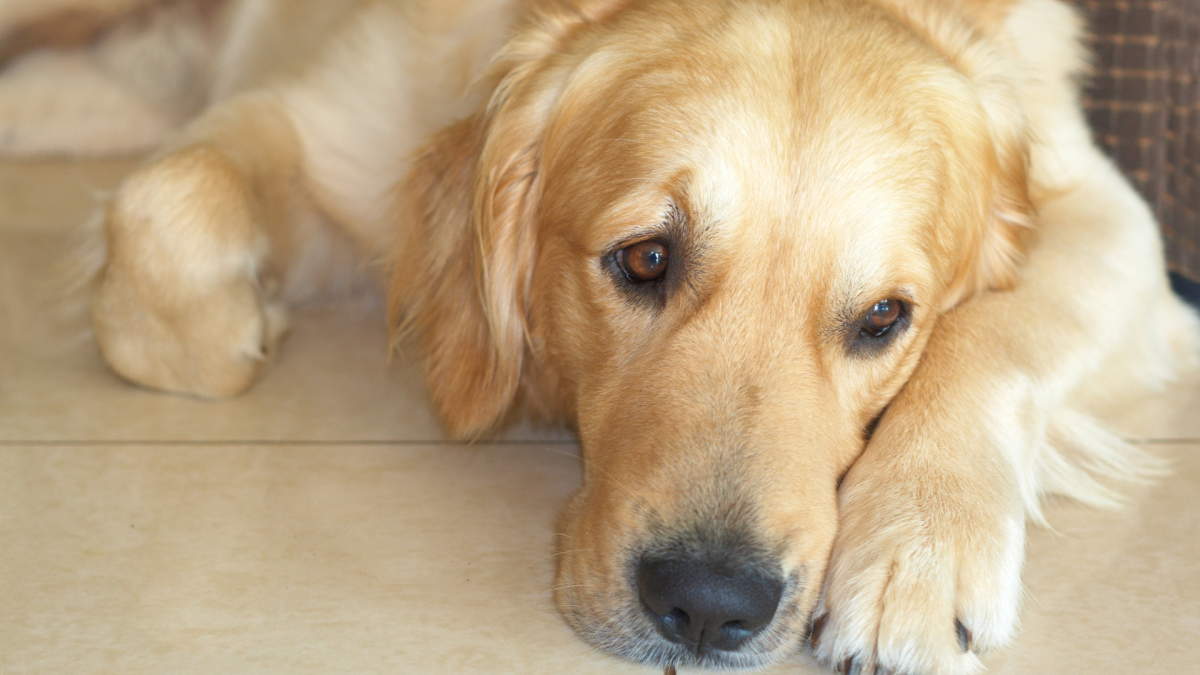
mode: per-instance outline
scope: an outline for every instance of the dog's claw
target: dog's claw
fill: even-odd
[[[811,622],[809,641],[810,649],[815,651],[819,645],[821,635],[828,619],[829,614],[823,614],[815,619]]]
[[[965,627],[961,620],[956,620],[955,627],[959,643],[964,653],[969,652],[973,649],[973,635],[971,631]]]

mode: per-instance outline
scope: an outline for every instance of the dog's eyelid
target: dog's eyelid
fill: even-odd
[[[618,240],[609,245],[601,256],[606,258],[615,255],[618,251],[643,242],[657,240],[674,250],[678,242],[683,239],[691,220],[686,210],[679,205],[680,201],[672,198],[665,201],[662,206],[651,214],[657,213],[657,218],[653,215],[642,221],[641,226],[629,230]]]
[[[864,303],[864,309],[868,309],[875,304],[884,300],[898,300],[904,303],[910,307],[914,307],[917,305],[914,292],[910,289],[906,287],[901,287],[879,293],[863,296],[868,301]]]
[[[612,254],[639,244],[650,242],[655,242],[663,244],[670,248],[670,243],[668,237],[661,233],[657,232],[654,233],[635,236],[625,240],[611,248]]]
[[[599,258],[604,266],[608,266],[611,262],[617,261],[623,251],[637,245],[652,242],[660,243],[666,247],[668,251],[674,252],[675,248],[671,239],[665,232],[656,230],[636,233],[610,245],[602,251]]]
[[[664,210],[656,225],[652,227],[644,227],[627,234],[607,249],[605,257],[614,255],[619,251],[644,242],[656,241],[665,245],[671,249],[675,249],[675,243],[680,239],[682,234],[681,230],[690,220],[672,201]]]
[[[880,292],[857,292],[846,295],[836,307],[837,323],[844,326],[856,325],[877,304],[886,300],[895,300],[900,302],[909,315],[916,315],[923,306],[915,298],[915,294],[905,287],[893,290]]]

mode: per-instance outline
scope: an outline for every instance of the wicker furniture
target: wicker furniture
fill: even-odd
[[[1094,76],[1087,90],[1085,105],[1097,141],[1118,163],[1155,210],[1162,225],[1171,270],[1200,282],[1200,0],[1073,0],[1088,14],[1095,57]]]

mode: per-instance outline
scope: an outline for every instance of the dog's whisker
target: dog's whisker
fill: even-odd
[[[573,588],[578,588],[587,587],[587,584],[565,584],[563,585],[558,585],[552,586],[552,590],[565,590]]]
[[[556,448],[550,447],[544,447],[543,450],[553,453],[566,455],[579,458],[586,466],[593,468],[611,481],[616,486],[624,491],[630,497],[636,498],[636,493],[631,490],[618,480],[614,476],[585,457]]]
[[[586,549],[577,549],[561,551],[558,551],[551,554],[539,557],[533,560],[529,561],[528,565],[532,566],[550,559],[561,557],[575,553],[590,553],[596,551],[595,547]]]

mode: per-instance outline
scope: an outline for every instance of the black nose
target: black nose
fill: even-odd
[[[698,562],[664,559],[646,559],[638,565],[638,582],[641,599],[655,617],[660,631],[668,640],[694,647],[698,653],[706,648],[734,651],[773,619],[781,597],[783,584],[780,578],[754,570],[721,570]]]

